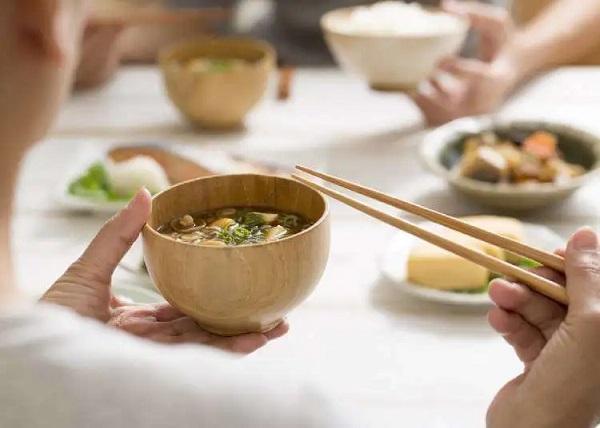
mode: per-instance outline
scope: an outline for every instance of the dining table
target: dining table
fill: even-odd
[[[248,116],[243,128],[230,132],[201,131],[187,124],[166,95],[159,67],[152,65],[127,65],[104,87],[71,94],[53,131],[27,155],[19,181],[13,231],[15,259],[20,287],[35,299],[79,256],[109,215],[70,208],[60,203],[60,194],[65,191],[67,177],[89,160],[117,144],[160,144],[208,157],[223,152],[247,159],[293,168],[295,164],[302,164],[456,216],[496,213],[453,192],[445,181],[429,172],[421,161],[420,148],[429,131],[419,111],[406,94],[373,91],[360,79],[334,68],[298,68],[288,100],[277,100],[275,77],[261,103]],[[341,409],[365,427],[484,427],[486,411],[497,391],[524,368],[506,342],[488,326],[486,315],[489,307],[452,305],[424,300],[401,291],[381,270],[381,260],[397,230],[331,200],[331,251],[326,271],[312,295],[289,315],[290,333],[245,358],[268,367],[273,376],[263,381],[277,383],[277,374],[298,375],[319,389]],[[600,134],[600,67],[568,67],[554,70],[527,83],[495,114],[503,118],[555,120]],[[518,216],[524,221],[545,226],[564,239],[582,225],[600,227],[600,182],[596,179],[563,203]],[[113,284],[135,284],[139,277],[120,267],[114,274]],[[411,220],[418,220],[401,212],[396,214]]]

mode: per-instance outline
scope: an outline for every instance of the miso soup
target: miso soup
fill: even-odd
[[[196,214],[186,214],[180,217],[172,219],[169,223],[159,226],[158,232],[169,236],[179,241],[197,245],[210,246],[236,246],[276,241],[303,231],[313,224],[301,215],[260,208],[227,208]]]

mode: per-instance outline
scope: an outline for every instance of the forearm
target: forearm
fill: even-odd
[[[21,295],[20,291],[16,286],[17,282],[13,270],[13,262],[11,244],[11,232],[12,228],[11,220],[18,174],[20,166],[25,154],[22,148],[24,143],[14,143],[0,146],[0,181],[3,185],[0,189],[0,307],[7,307],[14,303]],[[4,133],[3,136],[6,139],[10,138],[17,142],[16,136],[11,136],[10,129],[8,134]]]
[[[600,44],[600,0],[557,0],[554,4],[524,27],[516,31],[499,54],[498,60],[511,62],[515,68],[515,79],[519,82],[530,77],[543,70],[577,60],[591,51]]]
[[[121,57],[122,62],[154,62],[162,48],[177,43],[179,41],[215,33],[211,30],[206,29],[195,22],[167,26],[159,27],[141,26],[129,29],[123,36],[120,43]]]
[[[154,62],[160,50],[165,47],[187,39],[203,36],[212,35],[221,33],[212,27],[204,26],[200,22],[191,22],[174,25],[159,27],[142,26],[129,29],[124,35],[120,43],[121,60],[124,62]]]
[[[134,61],[151,62],[155,60],[157,55],[161,48],[186,39],[218,33],[229,30],[234,14],[235,0],[170,0],[165,3],[171,13],[178,14],[179,18],[170,23],[165,22],[161,25],[141,25],[128,29],[121,44],[122,61]]]

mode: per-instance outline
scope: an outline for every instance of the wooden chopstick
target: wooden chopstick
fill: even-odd
[[[559,272],[565,272],[565,262],[563,257],[545,251],[488,231],[458,219],[411,202],[396,198],[373,189],[324,173],[319,172],[303,166],[297,165],[297,169],[306,173],[360,194],[429,220],[433,222],[497,246],[536,261]]]
[[[279,77],[277,99],[280,101],[286,101],[290,98],[292,85],[295,72],[295,68],[290,66],[281,66],[279,72]]]
[[[565,288],[554,282],[504,261],[454,242],[407,221],[393,216],[336,191],[320,185],[293,173],[293,178],[337,200],[381,221],[464,258],[488,269],[493,272],[513,278],[522,282],[538,292],[564,305],[568,305],[568,297]]]

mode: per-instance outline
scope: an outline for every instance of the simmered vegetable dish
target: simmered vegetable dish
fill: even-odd
[[[299,215],[279,212],[271,210],[248,208],[227,208],[193,215],[187,214],[174,219],[167,224],[163,225],[157,230],[161,233],[168,235],[179,241],[198,245],[213,246],[235,246],[275,241],[296,234],[312,225],[308,220]]]
[[[519,141],[512,138],[504,138],[493,132],[486,132],[465,138],[463,155],[457,167],[458,174],[465,177],[492,183],[528,184],[535,183],[557,183],[566,181],[586,173],[585,167],[567,162],[558,147],[558,136],[546,131],[538,131],[529,134]]]

